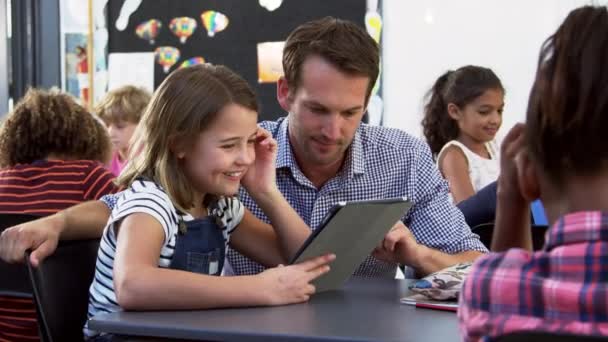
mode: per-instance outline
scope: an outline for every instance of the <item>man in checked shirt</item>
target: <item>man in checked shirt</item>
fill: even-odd
[[[289,115],[276,121],[259,123],[261,127],[270,131],[278,143],[276,167],[278,187],[288,201],[311,228],[316,229],[330,208],[340,201],[406,197],[415,204],[386,236],[382,244],[366,259],[354,274],[358,275],[393,278],[398,265],[409,266],[422,276],[459,262],[472,261],[487,250],[465,222],[462,214],[448,199],[448,187],[434,164],[429,147],[423,142],[398,129],[369,126],[361,122],[379,71],[379,47],[364,29],[350,22],[328,17],[303,24],[295,29],[286,40],[283,57],[284,76],[277,83],[277,100]],[[48,219],[44,225],[36,222],[6,231],[0,239],[0,257],[8,261],[21,259],[25,248],[34,248],[34,263],[54,250],[58,234],[63,238],[81,238],[101,235],[114,200],[107,196],[104,202],[85,203]],[[229,251],[228,260],[236,275],[253,274],[262,271],[264,267],[233,251]],[[245,191],[241,190],[239,197],[251,212],[263,220],[268,220]]]

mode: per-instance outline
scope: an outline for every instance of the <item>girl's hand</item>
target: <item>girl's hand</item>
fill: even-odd
[[[255,161],[248,169],[241,181],[241,183],[247,190],[251,194],[255,194],[259,193],[266,194],[276,190],[276,177],[275,162],[277,150],[277,143],[268,131],[262,128],[258,128],[255,145],[255,152],[256,156]]]
[[[281,305],[305,302],[315,293],[315,287],[310,282],[331,270],[328,264],[335,259],[335,255],[329,253],[328,255],[317,257],[298,264],[287,266],[280,265],[275,268],[269,269],[256,276],[257,285],[262,293],[263,303],[267,305]]]
[[[525,127],[523,123],[518,123],[511,129],[505,138],[501,146],[500,165],[500,175],[497,184],[497,192],[498,198],[504,199],[513,202],[524,203],[525,199],[520,191],[518,159],[526,152],[524,146],[525,139],[524,134]]]
[[[491,246],[491,251],[500,252],[512,248],[520,248],[532,250],[532,245],[530,223],[530,194],[525,194],[519,180],[523,180],[523,165],[528,157],[525,145],[525,139],[524,132],[526,127],[522,124],[516,124],[509,132],[502,143],[500,160],[501,172],[497,184],[497,199],[495,223]]]

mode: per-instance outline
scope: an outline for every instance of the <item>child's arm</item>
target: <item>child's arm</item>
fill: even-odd
[[[451,146],[446,148],[446,150],[438,162],[440,171],[444,177],[449,183],[451,193],[456,204],[474,195],[475,191],[471,182],[468,171],[468,163],[462,150],[456,146]]]
[[[491,248],[492,252],[499,252],[504,251],[510,248],[523,248],[528,250],[532,250],[532,244],[530,220],[530,200],[523,196],[520,186],[518,173],[517,158],[521,157],[524,150],[524,130],[525,126],[522,124],[516,124],[509,132],[502,143],[501,150],[501,173],[498,180],[497,189],[497,204],[495,225],[492,239]]]
[[[85,202],[63,210],[55,214],[6,229],[0,236],[0,259],[9,262],[24,262],[25,250],[32,250],[30,261],[36,268],[40,262],[55,251],[59,240],[83,239],[100,237],[110,214],[110,210],[104,202],[98,200]]]
[[[136,213],[125,217],[119,228],[113,274],[116,297],[119,304],[123,309],[134,310],[199,309],[225,307],[265,305],[279,305],[306,301],[314,291],[314,286],[309,282],[330,270],[327,264],[333,257],[329,256],[316,258],[302,264],[271,269],[254,276],[218,277],[158,267],[158,260],[165,237],[161,224],[153,216],[143,213]]]
[[[238,227],[231,236],[231,245],[240,252],[267,266],[271,266],[288,262],[301,246],[312,231],[289,204],[278,189],[276,183],[276,174],[275,163],[277,144],[268,131],[259,128],[255,146],[256,158],[255,163],[249,167],[241,182],[252,198],[264,212],[270,221],[271,225],[262,222],[247,210]]]
[[[257,202],[271,220],[272,226],[260,220],[246,208],[243,219],[236,230],[231,234],[230,245],[236,250],[263,265],[270,267],[287,263],[299,249],[311,232],[309,228],[279,193],[274,203],[270,204],[270,208],[262,207],[260,201]]]

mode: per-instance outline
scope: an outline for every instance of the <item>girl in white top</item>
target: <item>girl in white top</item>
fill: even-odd
[[[453,71],[449,71],[439,77],[428,94],[424,118],[422,122],[424,134],[436,158],[439,169],[449,183],[453,200],[458,203],[473,195],[479,190],[498,178],[499,170],[498,150],[494,140],[496,134],[502,123],[502,114],[504,106],[504,89],[499,79],[491,69],[475,66],[465,66]]]
[[[130,161],[116,182],[128,189],[121,193],[102,236],[94,280],[90,288],[89,315],[124,310],[198,309],[237,306],[278,305],[306,301],[315,290],[310,282],[328,271],[333,255],[322,256],[296,265],[284,266],[309,235],[311,231],[286,201],[276,186],[274,165],[277,146],[270,133],[257,127],[257,105],[254,93],[243,79],[225,67],[206,64],[176,70],[168,76],[156,91],[137,128]],[[253,276],[219,277],[227,245],[267,266],[279,266]],[[209,233],[213,256],[181,250],[180,242],[189,240],[180,236],[191,222],[211,222]],[[272,226],[260,221],[243,206],[235,196],[242,184],[270,219]],[[180,267],[173,267],[173,262],[184,257]],[[86,329],[85,333],[90,337],[97,333]]]

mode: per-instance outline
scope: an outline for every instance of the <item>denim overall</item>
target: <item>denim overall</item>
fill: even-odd
[[[220,275],[224,265],[226,251],[226,247],[222,230],[217,224],[213,216],[209,216],[202,219],[197,219],[185,222],[180,218],[179,226],[174,253],[169,268],[210,275]]]

